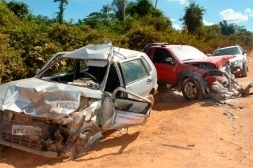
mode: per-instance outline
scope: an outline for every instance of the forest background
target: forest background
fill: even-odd
[[[223,20],[216,24],[209,26],[203,25],[203,16],[206,11],[203,7],[193,2],[184,8],[184,15],[180,19],[184,25],[181,30],[173,29],[171,19],[166,17],[162,11],[156,8],[154,4],[149,0],[112,0],[112,3],[103,6],[100,12],[96,12],[90,13],[87,17],[80,19],[76,22],[64,20],[64,10],[67,8],[68,0],[52,0],[52,3],[58,3],[59,7],[56,11],[55,19],[40,15],[35,16],[30,10],[28,5],[22,2],[0,0],[0,83],[5,83],[14,80],[31,77],[36,74],[36,69],[41,67],[53,54],[62,51],[70,51],[79,48],[88,44],[100,44],[106,39],[110,40],[114,46],[122,47],[140,51],[146,44],[154,42],[165,42],[173,44],[183,44],[192,45],[207,54],[212,54],[215,49],[219,47],[237,44],[241,46],[248,51],[253,50],[253,32],[247,30],[245,27],[236,25]]]

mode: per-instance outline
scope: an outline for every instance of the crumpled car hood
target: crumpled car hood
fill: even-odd
[[[101,91],[64,84],[50,82],[35,78],[28,78],[7,83],[1,86],[0,87],[0,111],[9,110],[20,113],[26,113],[24,114],[40,117],[54,119],[58,119],[67,115],[73,112],[78,109],[80,102],[80,97],[88,97],[97,99],[101,99],[102,97]]]
[[[184,63],[202,63],[200,62],[207,63],[211,63],[215,64],[218,69],[223,68],[221,67],[227,63],[225,62],[229,62],[227,61],[234,57],[233,55],[225,55],[227,56],[222,56],[208,57],[196,59],[190,60],[188,61],[184,61]]]

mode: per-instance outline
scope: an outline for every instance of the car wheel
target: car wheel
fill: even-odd
[[[98,132],[99,134],[99,130],[98,128],[93,122],[89,121],[85,122],[84,121],[82,127],[76,132],[79,132],[79,136],[77,136],[73,143],[74,147],[75,155],[72,157],[76,158],[80,157],[86,153],[95,149],[100,139],[100,137],[99,136],[95,137]]]
[[[247,77],[247,68],[245,64],[244,64],[241,75],[243,77]]]
[[[192,79],[188,78],[189,79],[185,79],[182,84],[182,91],[183,95],[186,100],[196,100],[200,98],[201,97],[200,94],[201,96],[201,91],[197,82],[198,81],[196,81]]]

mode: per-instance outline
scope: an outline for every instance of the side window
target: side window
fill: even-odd
[[[142,60],[144,65],[149,73],[150,71],[151,73],[152,69],[147,61],[144,57],[141,57],[141,61]]]
[[[148,49],[146,53],[148,56],[149,58],[151,54],[151,49]]]
[[[154,53],[154,55],[153,62],[156,63],[171,64],[173,64],[173,60],[169,52],[163,49],[156,49]]]
[[[126,85],[127,85],[135,81],[139,80],[148,76],[146,69],[143,64],[141,60],[139,59],[129,61],[121,63],[121,67],[123,74]]]

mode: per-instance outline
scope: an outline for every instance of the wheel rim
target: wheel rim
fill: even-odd
[[[197,89],[196,85],[192,82],[187,82],[184,87],[184,91],[188,98],[195,98],[197,94]]]

